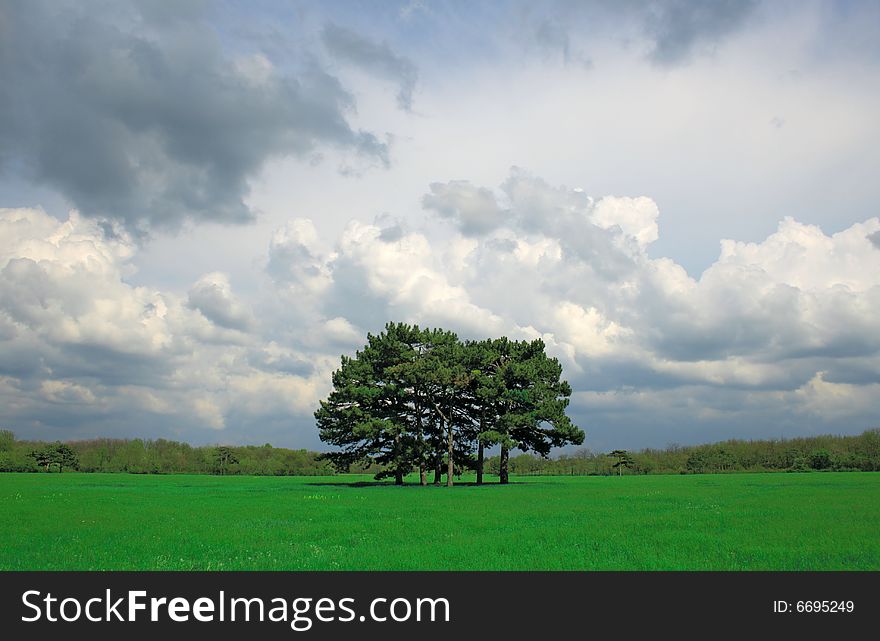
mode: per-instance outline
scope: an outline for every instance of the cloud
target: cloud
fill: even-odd
[[[561,60],[564,65],[579,63],[588,68],[593,68],[593,61],[584,51],[601,52],[603,45],[608,43],[642,52],[646,60],[659,67],[672,67],[688,63],[693,57],[712,52],[725,40],[744,30],[759,4],[756,0],[719,0],[715,2],[701,2],[697,0],[665,0],[661,2],[646,2],[638,0],[557,0],[546,2],[520,3],[519,15],[529,26],[525,39],[520,31],[514,30],[523,45],[531,49],[532,41],[545,59],[550,55]]]
[[[379,77],[396,83],[399,87],[397,98],[398,106],[405,111],[412,111],[413,94],[418,77],[418,70],[413,62],[395,53],[386,42],[377,43],[351,30],[330,23],[325,26],[321,33],[322,42],[330,55],[341,62],[351,65]]]
[[[572,413],[597,446],[638,446],[824,431],[860,431],[880,421],[874,397],[880,369],[880,253],[870,238],[880,232],[880,219],[872,218],[830,235],[815,226],[784,217],[775,232],[759,242],[722,241],[717,260],[696,279],[671,259],[648,254],[661,229],[658,206],[649,197],[589,196],[583,190],[550,183],[516,167],[496,189],[462,181],[430,185],[430,196],[442,199],[477,194],[478,205],[462,218],[462,204],[420,227],[379,216],[371,223],[352,219],[337,236],[322,237],[310,219],[292,219],[268,239],[262,285],[246,299],[233,292],[228,275],[212,272],[201,276],[184,295],[129,283],[138,246],[125,229],[72,214],[63,222],[31,208],[0,211],[0,422],[13,427],[27,425],[46,437],[119,433],[140,426],[154,436],[180,433],[193,440],[273,440],[318,448],[311,412],[326,392],[340,353],[350,354],[389,319],[450,328],[463,337],[543,338],[549,352],[559,358],[574,389]],[[485,210],[497,216],[477,234],[468,222]]]
[[[505,213],[498,205],[494,196],[489,189],[475,187],[466,181],[451,181],[447,183],[431,183],[430,188],[431,192],[423,197],[422,203],[424,208],[435,212],[441,217],[452,220],[465,235],[480,235],[495,229],[504,223]]]
[[[411,20],[416,16],[423,13],[424,14],[430,15],[431,11],[430,9],[423,0],[410,0],[408,3],[402,6],[399,11],[399,15],[402,20]]]
[[[322,257],[322,249],[318,241],[317,231],[312,219],[295,219],[274,233],[269,246],[267,267],[267,271],[277,283],[282,283],[288,287],[296,287],[300,294],[316,293],[326,288],[329,282],[329,276],[326,264],[326,259]]]
[[[270,332],[256,337],[258,325],[248,305],[233,295],[227,275],[212,272],[200,278],[185,296],[127,283],[138,244],[120,227],[108,235],[101,223],[72,213],[62,222],[37,209],[0,209],[0,424],[13,426],[22,437],[62,438],[127,435],[179,437],[211,442],[220,429],[232,441],[246,440],[250,427],[264,419],[274,424],[283,413],[289,426],[305,425],[304,439],[312,438],[310,414],[327,385],[332,360],[306,345],[281,347]],[[350,335],[351,328],[338,321],[330,324],[339,336]]]
[[[188,306],[193,309],[197,309],[207,318],[218,326],[242,331],[246,331],[253,327],[255,321],[249,309],[236,299],[232,292],[228,276],[217,271],[203,276],[190,288],[188,296]]]
[[[815,430],[855,431],[880,421],[869,394],[878,383],[877,264],[880,229],[875,218],[876,112],[876,8],[667,2],[531,2],[504,8],[490,4],[392,7],[367,15],[352,5],[246,11],[229,3],[128,1],[85,4],[61,1],[0,3],[0,190],[7,205],[43,203],[52,216],[30,209],[4,211],[0,222],[0,424],[51,438],[106,433],[318,445],[310,412],[338,361],[391,318],[449,327],[466,336],[542,337],[579,393],[572,409],[592,440],[626,446]],[[387,164],[391,139],[397,161],[390,170],[342,180],[335,167]],[[259,222],[244,229],[222,224],[163,235],[162,228],[249,221],[259,212]]]
[[[497,192],[462,181],[432,184],[422,203],[453,225],[459,234],[439,243],[416,231],[402,232],[389,243],[378,226],[351,222],[330,253],[309,255],[306,264],[320,265],[322,290],[314,305],[329,317],[346,317],[361,328],[374,328],[388,317],[450,325],[468,334],[502,332],[542,337],[578,371],[593,372],[598,387],[622,385],[629,376],[640,385],[665,386],[691,384],[796,389],[822,369],[833,373],[844,360],[860,356],[875,357],[880,346],[875,317],[869,311],[880,293],[874,269],[880,257],[867,237],[879,226],[874,218],[829,237],[816,227],[785,218],[776,232],[761,243],[722,242],[719,259],[696,280],[669,258],[651,258],[646,251],[659,235],[657,206],[651,199],[609,196],[593,199],[576,188],[556,187],[516,167]]]
[[[644,29],[652,44],[649,56],[654,63],[666,66],[683,63],[696,50],[702,47],[712,47],[726,37],[742,28],[746,21],[757,5],[756,0],[720,0],[708,3],[697,0],[672,0],[645,5],[642,17]]]
[[[86,215],[118,219],[132,229],[177,228],[185,220],[243,223],[255,216],[245,203],[249,182],[269,159],[285,155],[306,156],[318,148],[331,145],[388,164],[388,146],[371,133],[353,128],[348,119],[355,101],[337,79],[303,56],[297,71],[275,65],[261,53],[229,52],[198,4],[116,3],[102,11],[77,3],[38,1],[6,4],[0,11],[0,139],[3,150],[0,171],[57,190]]]
[[[448,327],[469,338],[504,334],[516,338],[543,338],[550,351],[561,359],[576,391],[594,395],[639,394],[650,402],[640,420],[647,435],[650,415],[685,418],[676,408],[686,397],[694,427],[687,439],[701,439],[698,425],[735,435],[733,416],[768,427],[768,421],[782,421],[787,429],[799,429],[784,416],[804,416],[803,429],[840,424],[842,402],[828,390],[843,390],[862,400],[880,365],[880,325],[873,310],[880,307],[880,255],[869,238],[880,230],[880,220],[874,217],[833,235],[786,217],[775,232],[761,242],[722,241],[717,260],[696,280],[670,258],[652,258],[647,251],[659,236],[659,208],[649,197],[588,196],[580,189],[553,185],[516,167],[496,191],[462,180],[432,184],[422,203],[451,228],[452,234],[403,231],[389,243],[378,225],[353,221],[321,257],[310,256],[320,264],[324,287],[314,302],[319,318],[343,317],[361,332],[378,329],[388,318]],[[852,429],[862,429],[880,418],[869,404],[853,405]],[[605,431],[624,414],[603,416]],[[577,410],[584,421],[595,421],[587,410]],[[711,400],[722,389],[725,405]]]

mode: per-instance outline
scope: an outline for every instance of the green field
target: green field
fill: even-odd
[[[0,569],[239,570],[789,570],[880,570],[880,473],[761,474],[597,477],[518,477],[509,485],[422,487],[364,483],[370,477],[255,477],[163,476],[67,473],[63,474],[0,474]]]

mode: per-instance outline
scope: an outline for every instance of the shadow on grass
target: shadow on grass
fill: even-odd
[[[341,481],[336,482],[322,481],[307,482],[303,485],[338,487],[377,487],[400,488],[437,488],[448,489],[445,483],[441,484],[428,483],[424,486],[417,482],[407,482],[402,485],[398,485],[383,481],[351,481],[347,482]],[[519,481],[505,485],[495,482],[479,484],[475,482],[456,482],[452,489],[462,487],[504,487],[528,485],[536,485],[547,484],[547,482],[539,481],[529,481],[527,482]]]

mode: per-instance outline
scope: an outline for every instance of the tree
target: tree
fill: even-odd
[[[493,340],[467,341],[463,347],[462,358],[465,369],[468,373],[468,383],[462,396],[465,420],[462,429],[466,439],[476,442],[477,452],[474,464],[477,485],[482,485],[483,481],[485,461],[485,447],[497,443],[497,414],[499,405],[496,396],[498,390],[494,377],[501,363],[501,356]]]
[[[0,451],[12,451],[15,445],[15,436],[13,432],[9,430],[0,430]]]
[[[812,452],[809,458],[809,463],[811,469],[818,470],[825,470],[831,468],[833,464],[831,453],[826,449],[822,448],[823,449],[818,449]]]
[[[447,485],[452,487],[456,473],[465,468],[476,468],[478,483],[482,482],[485,446],[501,445],[500,483],[507,483],[509,451],[513,447],[547,456],[553,447],[583,442],[584,433],[564,414],[572,388],[561,377],[561,364],[545,355],[543,341],[512,341],[505,339],[461,342],[453,332],[441,329],[425,329],[400,323],[388,323],[379,335],[368,334],[366,346],[352,357],[342,356],[340,368],[332,374],[333,389],[315,413],[321,439],[341,449],[321,455],[341,471],[356,463],[383,465],[376,477],[394,476],[396,484],[402,484],[404,475],[417,466],[421,484],[427,484],[427,468],[435,468],[434,482],[440,484],[445,461]]]
[[[419,404],[420,395],[414,392],[415,374],[411,370],[412,364],[419,359],[415,345],[422,343],[418,327],[389,323],[379,335],[368,334],[366,346],[353,357],[342,356],[340,368],[332,374],[333,389],[327,399],[322,401],[315,415],[322,441],[338,446],[342,450],[323,454],[322,458],[330,461],[337,470],[346,471],[355,463],[367,464],[375,462],[386,467],[375,478],[394,476],[396,484],[401,485],[405,474],[416,464],[422,467],[425,462],[424,434],[418,429],[425,411]]]
[[[634,461],[629,452],[625,450],[618,450],[611,451],[608,456],[615,458],[618,460],[611,466],[617,469],[619,477],[622,474],[622,468],[632,468],[634,464]]]
[[[408,429],[407,441],[411,444],[410,456],[418,466],[421,485],[427,485],[427,468],[433,465],[435,472],[434,484],[440,484],[444,451],[447,456],[447,483],[451,483],[455,458],[454,433],[464,379],[459,360],[460,343],[454,333],[438,329],[431,330],[402,324],[390,324],[385,328],[389,336],[401,344],[397,362],[386,369],[385,378],[394,382],[399,393],[396,408],[396,419]]]
[[[441,329],[426,331],[425,343],[428,348],[417,362],[417,379],[420,387],[424,392],[426,403],[433,411],[433,419],[437,422],[433,433],[440,436],[439,442],[444,443],[447,467],[447,486],[451,487],[454,483],[456,452],[456,432],[461,437],[461,427],[465,423],[464,392],[468,385],[468,375],[463,363],[464,354],[462,346],[455,334]],[[435,456],[438,462],[442,456],[441,451],[438,447]]]
[[[494,413],[494,428],[483,434],[488,442],[501,445],[500,468],[500,483],[505,484],[509,481],[509,451],[513,446],[524,451],[532,450],[546,458],[553,447],[583,443],[585,433],[572,423],[565,413],[571,393],[571,386],[561,379],[562,368],[557,359],[548,357],[542,340],[512,342],[502,337],[492,342],[494,359],[487,387],[487,403]]]
[[[54,445],[55,457],[55,461],[59,467],[59,472],[62,472],[65,467],[73,469],[76,469],[80,466],[76,452],[68,445],[63,443],[57,443]]]
[[[226,475],[230,465],[234,465],[239,463],[239,460],[235,452],[231,447],[225,446],[220,446],[215,449],[214,454],[215,469],[217,470],[220,475]]]
[[[68,445],[57,441],[56,443],[48,444],[37,450],[33,450],[29,453],[29,457],[33,458],[37,465],[44,468],[48,473],[52,465],[58,465],[58,472],[62,472],[65,467],[74,469],[78,469],[79,463],[76,452]]]
[[[37,450],[32,450],[28,455],[33,458],[36,464],[41,467],[45,467],[46,472],[48,472],[52,463],[54,463],[57,454],[51,446],[47,445]]]

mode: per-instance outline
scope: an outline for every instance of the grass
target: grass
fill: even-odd
[[[366,483],[370,477],[253,477],[153,476],[66,473],[62,474],[0,474],[0,570],[669,570],[880,570],[880,473],[755,474],[675,476],[577,477],[520,477],[507,486],[406,487]]]

